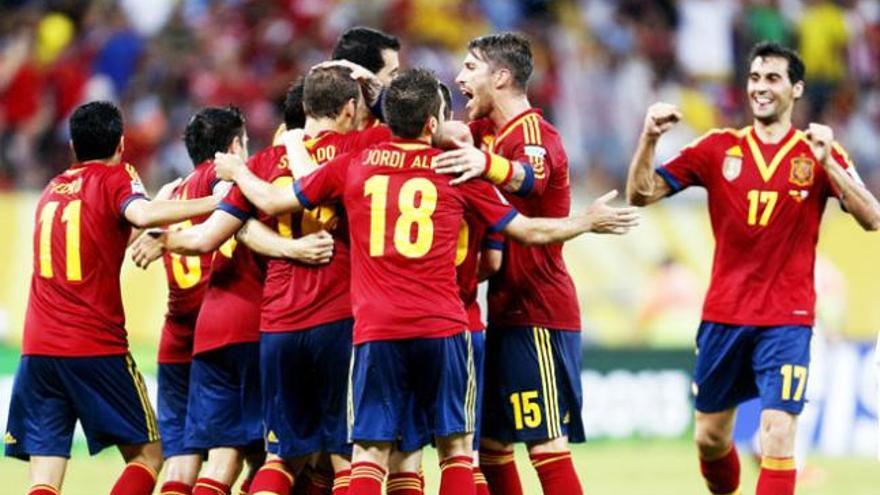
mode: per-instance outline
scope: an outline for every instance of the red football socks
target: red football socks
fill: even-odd
[[[796,477],[796,467],[794,458],[790,457],[782,458],[763,457],[761,463],[761,468],[757,486],[756,495],[794,495],[795,491]]]
[[[229,495],[231,487],[228,485],[209,478],[198,478],[192,492],[192,495]]]
[[[192,491],[192,486],[182,482],[176,481],[167,481],[162,484],[160,491],[160,495],[191,495]]]
[[[441,478],[439,495],[476,495],[476,490],[473,473],[473,459],[469,456],[455,456],[443,460],[440,464],[441,474]]]
[[[294,476],[288,472],[284,462],[276,459],[268,461],[258,470],[251,483],[250,493],[254,493],[284,495],[288,495],[294,482]]]
[[[555,452],[530,455],[532,463],[537,472],[544,495],[581,495],[583,491],[572,461],[570,452]]]
[[[422,482],[418,473],[410,472],[399,472],[390,474],[387,481],[386,490],[387,495],[423,495]]]
[[[157,480],[157,475],[153,469],[141,463],[133,462],[127,465],[111,490],[110,495],[149,495],[153,493]]]
[[[376,464],[368,462],[357,462],[352,464],[351,477],[351,481],[349,489],[349,493],[353,495],[382,495],[382,488],[386,474],[386,470],[380,466]]]
[[[27,495],[59,495],[60,492],[54,487],[50,485],[46,484],[38,484],[34,485],[28,490]]]
[[[239,488],[239,495],[248,495],[250,492],[250,487],[253,480],[253,478],[246,478],[241,484]]]
[[[351,470],[349,469],[347,470],[342,470],[336,473],[334,477],[332,495],[348,495],[350,483],[351,483]]]
[[[477,495],[491,495],[489,490],[487,481],[481,470],[479,466],[474,466],[473,471],[474,481]]]
[[[721,495],[733,494],[737,492],[740,482],[740,464],[737,452],[735,446],[731,446],[730,450],[723,456],[717,459],[711,460],[700,459],[700,464],[701,472],[711,493]]]
[[[481,448],[479,453],[480,467],[486,479],[491,493],[509,495],[523,495],[522,487],[515,462],[513,451],[499,451],[485,448]]]

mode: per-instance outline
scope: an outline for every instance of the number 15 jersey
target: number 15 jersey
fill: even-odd
[[[692,185],[706,187],[711,224],[716,242],[710,286],[704,304],[702,320],[728,324],[768,326],[785,325],[813,325],[815,303],[814,268],[820,221],[828,198],[836,195],[830,179],[812,152],[803,133],[793,128],[778,144],[764,144],[751,127],[739,130],[717,130],[709,133],[687,147],[657,170],[675,193]],[[844,150],[835,143],[832,148],[832,158],[858,182],[858,177]]]
[[[420,142],[397,140],[336,158],[294,184],[294,191],[304,207],[309,208],[341,198],[348,218],[351,243],[351,283],[352,307],[355,319],[354,343],[415,338],[438,338],[453,335],[466,329],[468,324],[456,280],[455,258],[461,224],[465,211],[471,210],[494,231],[502,230],[517,213],[488,182],[476,180],[457,186],[449,186],[449,177],[437,174],[432,168],[433,159],[440,151]]]

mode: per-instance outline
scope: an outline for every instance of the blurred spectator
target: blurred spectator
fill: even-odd
[[[0,187],[38,187],[69,160],[65,120],[72,108],[89,99],[110,98],[122,104],[127,121],[126,156],[152,185],[186,173],[190,167],[180,147],[180,135],[190,115],[198,106],[236,104],[246,111],[253,149],[267,144],[278,122],[285,89],[295,77],[326,57],[337,36],[354,23],[387,29],[403,39],[403,65],[429,65],[448,85],[453,83],[469,38],[492,30],[519,29],[531,36],[535,60],[530,99],[558,126],[567,145],[575,187],[620,188],[648,104],[660,99],[680,105],[686,118],[662,144],[657,157],[664,157],[714,126],[745,126],[749,117],[743,89],[747,53],[755,41],[769,39],[798,45],[807,64],[807,101],[799,105],[798,126],[812,119],[833,124],[837,138],[849,148],[870,188],[880,186],[880,3],[875,0],[440,0],[384,0],[380,2],[301,0],[206,0],[106,1],[58,0],[51,2],[3,2],[0,19]],[[454,91],[456,106],[464,104]]]

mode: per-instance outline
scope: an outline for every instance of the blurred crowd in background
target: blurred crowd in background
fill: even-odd
[[[758,40],[776,40],[799,49],[807,66],[806,96],[795,115],[798,127],[815,120],[831,125],[873,190],[880,190],[880,3],[876,0],[382,0],[360,1],[302,0],[62,0],[28,1],[0,0],[0,190],[38,188],[70,162],[65,125],[72,108],[87,100],[110,99],[121,103],[126,120],[126,157],[153,187],[191,169],[180,137],[190,115],[200,106],[235,104],[246,112],[253,151],[266,144],[280,120],[280,106],[289,83],[313,64],[326,58],[338,34],[354,24],[381,28],[401,37],[403,66],[430,66],[446,83],[453,83],[469,39],[487,32],[516,29],[532,38],[536,67],[530,86],[531,99],[560,130],[566,143],[576,187],[589,187],[595,191],[621,186],[648,104],[660,100],[680,105],[686,120],[660,142],[661,159],[712,127],[741,127],[750,123],[744,88],[748,49]],[[464,101],[456,94],[459,109]]]

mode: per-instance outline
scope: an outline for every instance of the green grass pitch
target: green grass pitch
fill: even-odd
[[[702,495],[707,493],[698,474],[695,453],[689,442],[683,440],[643,441],[603,441],[575,447],[573,451],[576,464],[588,495]],[[875,495],[880,493],[880,463],[872,459],[836,458],[815,457],[809,461],[810,476],[799,483],[798,495]],[[62,491],[63,495],[92,495],[108,493],[123,463],[116,452],[109,450],[91,459],[82,451],[76,452],[69,465],[67,477]],[[1,493],[13,495],[25,493],[27,488],[27,467],[25,463],[4,458],[0,463]],[[516,456],[527,494],[540,494],[540,487],[523,451],[519,450]],[[753,495],[757,472],[752,460],[743,456],[743,495]],[[426,493],[437,493],[438,473],[434,451],[426,453],[425,463],[428,488]]]

